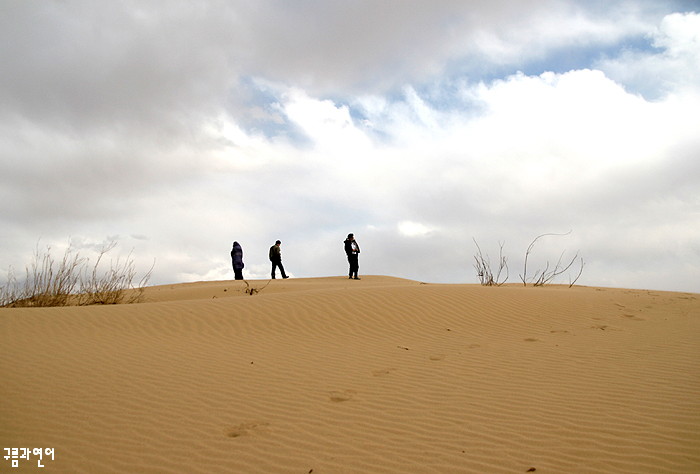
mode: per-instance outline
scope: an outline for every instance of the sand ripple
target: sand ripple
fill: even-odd
[[[0,422],[1,447],[54,447],[57,457],[46,465],[54,472],[101,472],[420,473],[526,472],[700,472],[700,295],[593,288],[486,288],[468,285],[430,285],[384,277],[367,277],[358,282],[337,278],[276,281],[256,296],[245,296],[234,282],[212,282],[149,289],[150,303],[126,306],[0,310],[0,374],[2,378]],[[23,460],[17,472],[35,471],[36,466]]]

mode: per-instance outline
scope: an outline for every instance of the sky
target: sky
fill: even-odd
[[[526,280],[560,260],[583,259],[581,285],[700,292],[700,1],[683,0],[576,1],[572,0],[294,0],[120,1],[108,0],[0,1],[0,281],[10,268],[23,272],[38,247],[59,255],[68,246],[89,259],[107,242],[117,242],[112,258],[131,256],[140,272],[154,266],[150,284],[234,279],[229,253],[234,240],[243,245],[246,279],[269,279],[268,249],[279,238],[286,270],[293,278],[348,275],[343,240],[353,232],[361,248],[360,275],[379,274],[437,283],[478,283],[474,262],[478,245],[495,268],[501,246],[508,263],[508,283],[520,283],[528,246],[538,235],[554,233],[538,240],[529,255]],[[576,265],[553,282],[567,284],[579,273]]]

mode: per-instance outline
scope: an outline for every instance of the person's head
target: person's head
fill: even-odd
[[[239,246],[239,243],[236,241],[234,241],[233,244],[234,247]]]
[[[353,233],[349,233],[347,239],[350,240],[354,240],[354,235]]]
[[[276,240],[275,245],[280,245],[281,243],[281,241],[280,240]]]

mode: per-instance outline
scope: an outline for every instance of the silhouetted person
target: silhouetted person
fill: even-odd
[[[270,249],[269,254],[269,258],[272,264],[271,274],[271,278],[274,279],[276,278],[275,274],[277,266],[279,268],[283,279],[289,278],[286,274],[284,268],[282,264],[281,251],[280,244],[281,246],[281,241],[277,240],[275,244]]]
[[[360,249],[358,244],[354,238],[354,234],[350,233],[347,238],[344,242],[344,248],[348,258],[349,264],[349,278],[359,280],[358,274],[359,268],[359,263],[358,256],[359,258]]]
[[[235,280],[243,280],[242,271],[244,267],[243,258],[243,253],[242,248],[238,242],[234,240],[233,245],[231,252],[232,264],[235,276]]]

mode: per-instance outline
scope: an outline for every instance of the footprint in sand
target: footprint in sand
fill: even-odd
[[[637,316],[629,314],[625,314],[621,316],[630,320],[639,321],[644,321],[645,319],[637,317]]]
[[[255,430],[259,430],[269,426],[269,423],[263,422],[252,422],[250,423],[245,423],[235,426],[228,427],[224,429],[225,436],[232,438],[236,438],[250,434],[251,431]]]
[[[540,339],[532,338],[528,338],[524,339],[524,341],[529,342],[538,342],[539,340]]]
[[[605,331],[620,331],[620,329],[618,328],[606,325],[595,325],[597,326],[592,326],[589,328],[593,329],[597,329]]]
[[[429,359],[435,361],[443,360],[445,357],[445,355],[443,354],[434,354],[429,356]]]
[[[329,399],[334,402],[342,402],[346,401],[351,400],[356,393],[358,393],[353,390],[345,390],[341,391],[332,391],[328,392]]]
[[[376,370],[372,371],[372,375],[376,377],[388,375],[397,370],[396,368],[387,368],[389,369],[384,369]]]

